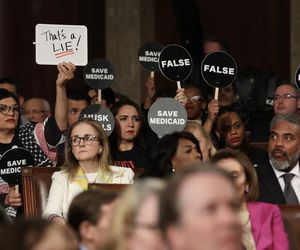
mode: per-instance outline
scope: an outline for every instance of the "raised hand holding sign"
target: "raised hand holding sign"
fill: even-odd
[[[233,57],[227,53],[222,51],[218,51],[220,52],[215,52],[207,55],[202,62],[201,67],[201,72],[202,76],[206,83],[215,88],[215,95],[214,99],[218,99],[218,95],[219,89],[227,86],[234,82],[237,76],[237,66],[235,61]]]
[[[172,81],[176,81],[177,83],[177,88],[180,89],[181,87],[180,81],[182,81],[189,77],[189,74],[190,76],[192,70],[193,64],[191,56],[187,50],[184,47],[174,44],[164,47],[164,48],[161,52],[159,58],[159,68],[162,74],[168,79]]]

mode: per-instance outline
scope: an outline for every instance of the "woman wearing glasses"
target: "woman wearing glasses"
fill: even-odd
[[[87,118],[76,122],[70,126],[66,137],[68,140],[66,144],[65,153],[66,160],[62,171],[57,172],[53,174],[51,187],[46,208],[43,214],[43,216],[55,222],[64,223],[70,203],[75,196],[88,188],[88,183],[106,183],[129,184],[133,182],[134,172],[129,168],[122,168],[114,166],[110,166],[110,151],[107,136],[99,123],[91,119]]]
[[[32,155],[34,159],[34,166],[53,166],[54,163],[41,147],[37,142],[35,133],[36,125],[31,123],[19,126],[20,118],[20,110],[17,97],[12,93],[5,89],[0,89],[0,157],[7,151],[15,147],[22,147],[27,149]],[[17,207],[21,206],[22,202],[20,194],[14,191],[15,190],[0,178],[0,204],[5,206],[8,215],[15,217],[17,213]],[[73,78],[76,66],[71,63],[62,63],[57,66],[58,70],[58,75],[56,81],[56,105],[62,105],[66,99],[65,90],[65,83],[69,80]],[[58,125],[59,129],[64,130],[67,124],[63,121],[66,119],[56,114],[55,119]]]
[[[0,156],[10,149],[15,146],[22,147],[22,142],[16,134],[16,129],[18,125],[19,117],[19,109],[17,97],[12,93],[4,89],[0,89]],[[7,215],[15,217],[17,213],[17,208],[21,206],[21,196],[19,193],[15,192],[14,188],[9,187],[8,183],[6,183],[0,176],[0,204],[5,208]]]

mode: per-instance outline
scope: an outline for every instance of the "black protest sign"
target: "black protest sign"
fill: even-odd
[[[150,42],[152,43],[147,43],[145,44],[139,49],[138,54],[138,60],[141,66],[145,69],[149,71],[159,71],[159,68],[158,61],[160,53],[163,48],[164,47],[160,44],[155,42]]]
[[[298,89],[300,92],[300,66],[299,66],[296,72],[295,78],[295,82]]]
[[[94,59],[87,64],[84,69],[83,74],[84,79],[87,84],[91,87],[95,89],[104,89],[110,86],[115,78],[115,74],[113,66],[111,63],[104,59]]]
[[[33,166],[34,164],[34,159],[30,152],[24,148],[20,148],[16,147],[9,150],[5,152],[2,156],[0,160],[0,175],[3,180],[9,184],[14,185],[20,184],[21,174],[21,168],[24,166]]]
[[[186,79],[190,74],[192,70],[193,65],[191,56],[187,50],[184,47],[174,44],[164,47],[164,48],[161,52],[159,58],[159,68],[162,74],[168,79],[172,81],[182,81]]]
[[[219,51],[221,52],[215,52],[210,54],[206,56],[202,62],[201,67],[201,72],[202,76],[206,83],[213,87],[218,88],[222,88],[227,86],[234,82],[237,76],[237,65],[235,61],[232,56],[225,52]]]
[[[80,114],[80,118],[78,119],[86,118],[90,118],[100,123],[106,134],[108,136],[111,134],[114,128],[115,124],[115,120],[113,115],[109,109],[102,105],[96,104],[95,105],[91,105],[82,110]]]
[[[164,136],[166,134],[171,133],[177,131],[181,131],[185,128],[187,120],[187,114],[184,106],[173,98],[159,98],[150,108],[148,114],[148,122],[151,129],[160,137]]]

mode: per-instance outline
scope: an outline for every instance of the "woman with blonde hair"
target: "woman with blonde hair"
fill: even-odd
[[[49,194],[47,206],[42,216],[59,223],[65,223],[65,218],[67,218],[67,212],[70,204],[74,197],[81,192],[88,189],[88,183],[109,183],[128,184],[132,183],[134,174],[132,170],[128,168],[123,168],[110,165],[111,160],[108,139],[104,131],[99,123],[89,118],[85,118],[71,125],[66,136],[65,161],[62,171],[55,172],[52,177],[52,182]]]
[[[214,146],[210,137],[199,122],[195,120],[189,120],[184,130],[185,131],[187,131],[193,134],[196,138],[198,140],[202,155],[202,161],[204,162],[206,161],[213,155],[217,152],[216,148]]]
[[[161,250],[165,249],[160,233],[158,224],[159,210],[159,198],[161,193],[165,187],[165,181],[153,178],[147,178],[149,179],[140,180],[131,185],[123,194],[120,199],[114,215],[107,244],[104,249],[109,250],[137,250],[141,249],[146,250]]]

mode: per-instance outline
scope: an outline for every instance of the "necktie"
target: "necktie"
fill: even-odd
[[[289,174],[284,174],[283,177],[285,183],[284,194],[287,204],[295,205],[299,205],[299,202],[295,192],[291,184],[291,181],[294,176],[294,174],[288,173]]]

